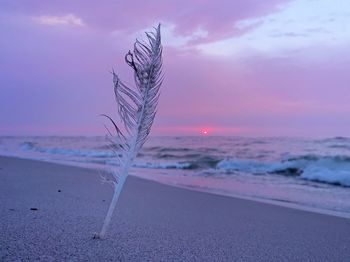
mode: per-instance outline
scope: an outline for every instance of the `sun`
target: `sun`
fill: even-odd
[[[209,133],[207,129],[203,129],[201,132],[202,135],[208,135]]]

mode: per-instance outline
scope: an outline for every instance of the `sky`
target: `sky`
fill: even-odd
[[[161,23],[164,54],[164,70],[165,76],[157,115],[152,131],[152,135],[198,135],[205,131],[210,135],[264,136],[350,136],[350,1],[344,0],[156,0],[143,1],[131,0],[78,1],[0,0],[0,135],[105,135],[104,120],[98,115],[104,113],[118,119],[117,108],[114,98],[111,71],[112,67],[124,81],[133,84],[132,72],[124,61],[124,55],[131,49],[136,38],[144,38],[144,32]]]

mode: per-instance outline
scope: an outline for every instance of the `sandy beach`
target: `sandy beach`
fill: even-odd
[[[112,193],[112,187],[101,184],[98,171],[37,161],[0,157],[0,261],[203,261],[350,261],[350,220],[342,218],[251,201],[181,189],[134,177],[129,177],[123,190],[106,239],[102,240],[92,240],[93,233],[100,230]]]

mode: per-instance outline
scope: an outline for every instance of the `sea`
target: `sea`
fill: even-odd
[[[350,138],[344,137],[317,138],[261,137],[247,137],[209,136],[174,136],[150,137],[134,161],[129,174],[143,178],[174,186],[221,195],[249,199],[350,218]],[[72,136],[18,137],[2,136],[0,140],[0,155],[45,161],[96,169],[98,174],[100,170],[113,171],[117,164],[115,153],[110,148],[110,143],[106,137],[102,136],[89,137],[81,136]]]

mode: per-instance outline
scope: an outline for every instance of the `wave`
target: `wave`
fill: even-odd
[[[284,163],[284,164],[290,168],[293,168],[297,170],[301,178],[307,180],[314,181],[343,186],[350,187],[350,157],[341,155],[331,156],[318,156],[313,155],[309,156],[303,156],[295,158],[290,159]]]
[[[162,162],[147,162],[143,163],[136,163],[132,166],[134,167],[141,168],[162,169],[193,169],[193,167],[191,163],[181,162],[166,163]]]
[[[349,145],[343,144],[335,144],[327,146],[330,148],[337,149],[341,149],[350,150],[350,145],[348,144]]]
[[[139,168],[160,169],[183,169],[200,171],[199,174],[209,170],[215,170],[219,172],[227,174],[234,173],[242,174],[265,175],[270,174],[294,177],[300,179],[320,182],[348,187],[350,187],[350,156],[346,155],[337,155],[329,156],[310,154],[292,156],[289,154],[282,155],[281,161],[264,161],[264,151],[260,157],[251,155],[244,159],[234,158],[229,158],[221,153],[209,152],[208,148],[166,147],[155,146],[157,147],[146,147],[139,156],[134,166]],[[77,149],[58,147],[45,147],[33,141],[25,141],[19,145],[20,151],[29,151],[58,156],[70,157],[71,161],[91,162],[96,161],[102,164],[115,165],[114,159],[115,153],[107,149],[107,145],[103,145],[98,149],[94,148],[90,149]],[[339,142],[349,138],[338,137],[340,138],[332,138],[339,144],[344,144]]]
[[[332,138],[325,139],[325,141],[350,141],[350,138],[349,137],[337,136],[336,137],[332,137]]]
[[[316,140],[316,142],[324,143],[328,144],[326,143],[350,143],[350,137],[336,136],[338,137],[324,138],[326,139]]]
[[[111,151],[89,150],[78,149],[56,148],[46,148],[38,146],[38,144],[33,142],[26,142],[28,141],[21,143],[19,147],[23,151],[35,151],[35,152],[51,154],[56,155],[72,156],[83,157],[91,157],[100,158],[115,157],[115,153]]]
[[[270,166],[270,164],[253,160],[243,159],[226,159],[221,161],[216,165],[216,169],[226,171],[234,171],[246,173],[261,174],[262,174],[266,173]]]
[[[106,144],[104,145],[95,147],[96,149],[101,150],[116,150],[120,149],[120,145],[116,144],[118,145],[114,144]]]
[[[101,151],[93,150],[81,150],[67,149],[57,148],[53,148],[51,149],[45,149],[43,152],[51,154],[65,155],[70,156],[86,157],[105,158],[109,157],[113,157],[116,155],[112,152]]]
[[[185,148],[169,147],[163,147],[159,146],[156,146],[152,147],[145,147],[141,150],[144,151],[150,151],[167,152],[187,152],[192,150],[192,149],[184,147]]]
[[[31,142],[26,142],[28,141],[21,143],[19,147],[20,149],[20,150],[24,151],[35,150],[37,147],[37,143]]]
[[[320,182],[347,187],[350,187],[350,157],[341,155],[335,156],[302,155],[302,156],[292,157],[281,162],[272,163],[241,159],[227,159],[219,162],[216,167],[219,170],[253,174],[257,175],[272,174],[297,177],[306,180]]]

